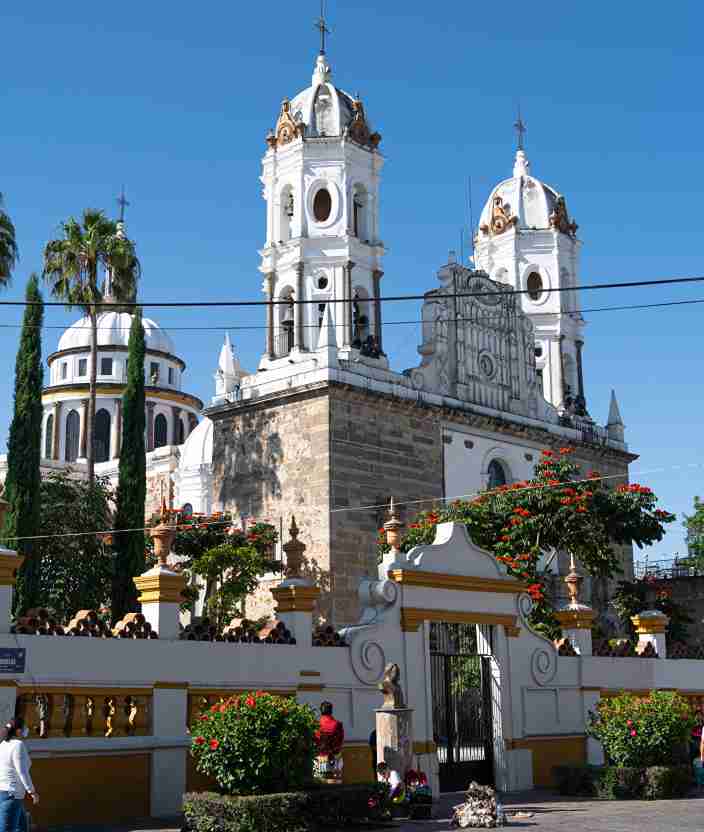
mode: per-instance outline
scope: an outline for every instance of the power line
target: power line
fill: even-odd
[[[567,310],[563,310],[560,314],[587,314],[612,311],[630,311],[698,304],[704,303],[704,298],[678,301],[668,301],[649,304],[635,304]],[[264,331],[268,327],[264,324],[238,325],[223,323],[218,325],[204,326],[175,326],[167,324],[159,328],[169,331],[224,331],[251,330]],[[384,321],[382,326],[409,325],[418,325],[423,323],[422,319]],[[71,326],[53,325],[41,325],[40,329],[66,331]],[[0,329],[21,329],[24,324],[0,324]],[[319,324],[301,324],[304,329],[319,329]],[[98,326],[97,330],[113,331],[114,327],[104,327]],[[468,318],[458,317],[457,321],[468,321]]]
[[[227,307],[253,307],[285,305],[306,305],[323,303],[322,299],[299,299],[288,298],[277,300],[198,301],[121,302],[117,305],[122,308],[198,308]],[[643,287],[704,282],[704,276],[660,279],[651,281],[629,281],[617,283],[588,284],[577,287],[568,286],[546,289],[545,293],[577,292],[593,290]],[[506,292],[493,290],[477,292],[443,293],[443,297],[463,298],[505,295],[519,295],[528,294],[533,290],[507,288]],[[399,302],[415,300],[425,300],[430,291],[422,294],[406,295],[392,295],[376,299],[372,298],[361,299],[369,302]],[[39,302],[1,300],[0,306],[28,306],[39,305]],[[64,301],[42,301],[45,307],[59,307],[82,306],[82,304],[68,304]],[[330,298],[324,303],[344,304],[360,302],[358,298]],[[91,304],[97,308],[115,308],[115,301]]]

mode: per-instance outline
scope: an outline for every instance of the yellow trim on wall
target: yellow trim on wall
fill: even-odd
[[[177,391],[167,391],[160,388],[156,389],[145,386],[145,395],[147,400],[160,400],[185,405],[196,411],[202,410],[203,404],[200,399],[190,394]],[[42,394],[42,405],[64,400],[78,398],[85,398],[89,384],[84,385],[60,387],[56,386],[45,388]],[[97,386],[97,394],[111,397],[122,397],[127,385],[103,384],[99,382]]]
[[[389,571],[388,577],[398,583],[421,587],[467,591],[519,594],[527,591],[528,584],[509,578],[488,578],[457,575],[418,570],[395,569]]]
[[[321,683],[317,684],[311,683],[299,683],[297,687],[298,692],[321,692],[325,689],[325,685]]]
[[[435,742],[431,740],[425,741],[415,741],[413,744],[413,753],[417,755],[428,754],[432,754],[437,752],[437,746]]]
[[[506,636],[514,638],[520,637],[521,633],[521,627],[517,626],[509,625],[504,625]]]
[[[190,686],[188,682],[155,682],[153,686],[155,690],[156,689],[188,690]]]
[[[667,616],[645,616],[637,615],[630,618],[638,635],[648,635],[665,634],[668,622]]]
[[[562,629],[591,629],[596,613],[592,610],[576,610],[564,609],[555,612],[554,615]]]
[[[141,604],[162,602],[167,603],[179,603],[183,601],[182,593],[186,584],[186,577],[182,574],[158,574],[154,575],[146,574],[133,578],[133,582],[140,594],[138,600]]]
[[[372,752],[370,746],[367,744],[346,743],[343,747],[343,783],[348,784],[373,782],[375,778],[372,768]]]
[[[314,586],[278,586],[270,590],[274,598],[277,605],[277,612],[312,612],[321,592],[319,588]]]
[[[302,677],[320,677],[321,675],[320,671],[310,670],[301,670],[299,674]]]
[[[556,765],[575,764],[584,764],[587,760],[585,735],[551,735],[547,736],[531,736],[507,741],[506,746],[510,749],[528,749],[532,751],[533,773],[534,786],[547,787],[554,786],[553,769]]]
[[[16,555],[0,554],[0,586],[14,586],[16,582],[16,572],[22,564],[24,560],[24,556],[20,555]]]
[[[416,632],[423,621],[430,621],[452,623],[462,623],[484,625],[495,625],[511,627],[517,627],[516,615],[478,612],[427,609],[423,608],[401,607],[401,627],[404,632]]]

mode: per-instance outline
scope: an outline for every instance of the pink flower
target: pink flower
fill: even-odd
[[[211,739],[209,745],[210,749],[212,750],[216,750],[219,746],[219,741],[216,739]]]
[[[631,727],[633,724],[632,720],[628,719],[626,723],[628,727]]]
[[[634,728],[630,733],[631,736],[634,737],[638,734]]]

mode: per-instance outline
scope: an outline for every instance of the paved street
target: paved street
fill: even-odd
[[[513,795],[505,801],[510,827],[538,832],[670,832],[670,830],[700,832],[704,826],[702,815],[704,804],[699,796],[683,800],[661,801],[605,801],[577,800],[567,801],[556,795],[541,791],[535,791],[524,794]],[[454,805],[462,801],[462,793],[445,794],[434,808],[435,819],[430,821],[408,822],[397,825],[400,832],[443,832],[450,829],[449,819]],[[147,823],[108,828],[68,827],[54,828],[53,832],[94,832],[179,832],[179,825],[175,822],[161,824]]]

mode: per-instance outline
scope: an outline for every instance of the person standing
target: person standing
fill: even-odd
[[[31,763],[27,749],[22,739],[28,737],[28,732],[20,718],[15,718],[6,723],[0,734],[0,832],[25,832],[27,825],[23,802],[26,793],[30,796],[35,805],[40,801],[32,781],[29,770]]]

